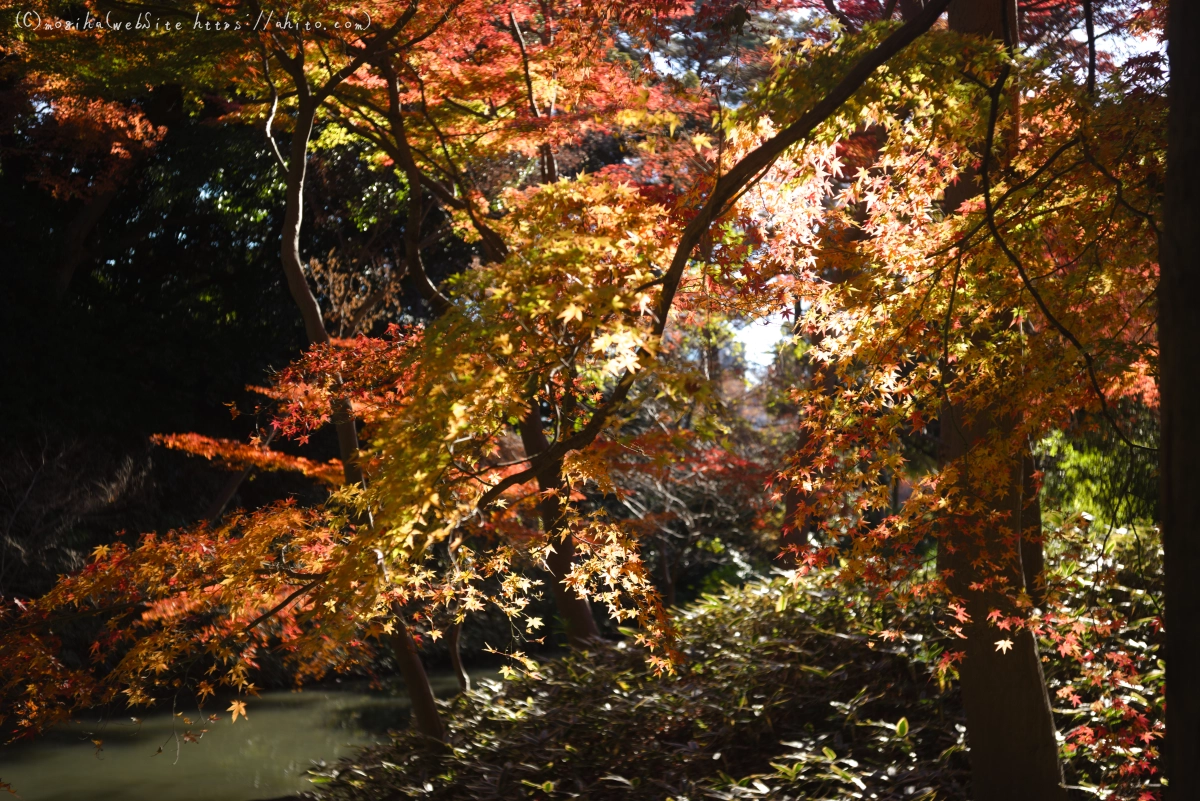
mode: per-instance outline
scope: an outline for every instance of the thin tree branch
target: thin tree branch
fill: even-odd
[[[530,107],[534,118],[541,118],[535,99],[526,44],[514,12],[510,11],[510,19],[513,33],[521,54],[524,78],[527,90]]]
[[[1022,261],[1012,250],[1002,235],[996,222],[995,211],[991,195],[990,168],[991,149],[994,143],[996,126],[998,121],[1000,96],[1011,73],[1010,65],[1006,64],[1002,70],[999,79],[989,92],[990,103],[988,125],[981,169],[986,224],[994,239],[1006,257],[1015,268],[1023,284],[1044,316],[1054,329],[1075,348],[1084,362],[1092,390],[1098,398],[1103,415],[1121,440],[1131,448],[1153,452],[1158,449],[1135,443],[1126,435],[1113,416],[1106,397],[1096,374],[1094,358],[1070,329],[1057,319],[1029,277]]]
[[[423,181],[421,173],[414,161],[408,145],[399,93],[399,80],[389,58],[385,58],[381,66],[386,81],[389,101],[388,116],[399,165],[404,172],[409,185],[408,218],[404,235],[406,260],[413,278],[421,295],[436,313],[441,314],[451,308],[451,303],[431,281],[423,265],[420,233],[422,217]]]
[[[266,81],[271,89],[271,101],[269,113],[265,122],[265,134],[277,164],[286,175],[288,166],[274,138],[272,129],[274,120],[277,112],[279,100],[279,93],[270,73],[269,55],[263,46],[262,54]]]
[[[852,32],[856,29],[849,17],[838,8],[833,0],[824,0],[824,5],[831,15],[835,17],[838,21],[847,31]]]
[[[302,595],[310,591],[321,583],[325,581],[328,576],[328,574],[319,577],[313,581],[300,587],[289,595],[281,602],[256,618],[245,626],[242,630],[249,632],[268,619],[272,617],[281,611]]]

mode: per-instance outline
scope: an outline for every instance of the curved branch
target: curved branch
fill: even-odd
[[[277,88],[270,74],[269,56],[264,46],[262,53],[265,77],[271,91],[271,102],[269,112],[265,122],[265,134],[276,162],[282,171],[286,174],[288,170],[288,166],[275,140],[272,130],[277,111],[280,98]]]
[[[806,138],[841,107],[883,64],[929,29],[950,4],[950,0],[933,0],[917,16],[895,31],[863,57],[827,95],[795,122],[748,154],[719,179],[704,205],[683,231],[670,267],[663,277],[663,289],[656,320],[652,330],[655,338],[662,337],[675,295],[692,253],[726,204],[774,163],[786,149]],[[634,371],[626,371],[603,403],[598,407],[584,427],[572,436],[559,441],[533,459],[529,468],[506,477],[483,493],[476,504],[477,508],[486,508],[510,488],[535,478],[569,452],[586,447],[598,436],[612,413],[627,396],[638,376]],[[643,350],[642,355],[648,359],[651,355]]]
[[[421,238],[420,233],[423,216],[423,177],[414,160],[408,144],[399,92],[399,81],[390,60],[385,58],[381,66],[386,80],[389,103],[387,115],[392,131],[394,146],[394,156],[404,173],[409,184],[408,217],[404,235],[406,260],[419,292],[437,314],[442,314],[452,306],[450,300],[440,292],[430,279],[425,269],[421,255]]]

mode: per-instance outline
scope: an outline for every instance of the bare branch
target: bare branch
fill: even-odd
[[[274,138],[272,129],[274,120],[277,112],[279,100],[279,94],[270,73],[269,56],[264,46],[262,54],[266,80],[271,90],[271,105],[265,124],[265,134],[277,164],[286,174],[288,166]]]
[[[530,107],[534,118],[540,118],[540,113],[536,103],[533,87],[526,44],[514,12],[510,12],[510,19],[514,37],[518,45],[522,59],[524,78],[526,85]]]

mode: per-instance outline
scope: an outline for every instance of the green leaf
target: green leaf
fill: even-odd
[[[907,737],[909,730],[909,723],[906,717],[902,717],[896,724],[896,733],[898,737]]]

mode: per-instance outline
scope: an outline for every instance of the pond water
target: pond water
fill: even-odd
[[[247,718],[231,724],[228,702],[206,704],[205,715],[197,715],[194,707],[183,714],[193,722],[190,726],[167,710],[138,715],[140,723],[126,717],[102,723],[87,719],[57,727],[38,740],[0,748],[0,779],[27,801],[250,801],[275,798],[311,788],[303,773],[317,761],[331,762],[354,751],[356,746],[386,741],[386,730],[407,726],[408,706],[406,697],[327,687],[294,692],[274,691],[246,699]],[[454,677],[431,676],[437,697],[449,697],[458,691]],[[184,731],[208,730],[197,743],[184,743]],[[221,716],[213,723],[205,718],[212,712]],[[94,740],[102,740],[102,750],[97,751]]]

